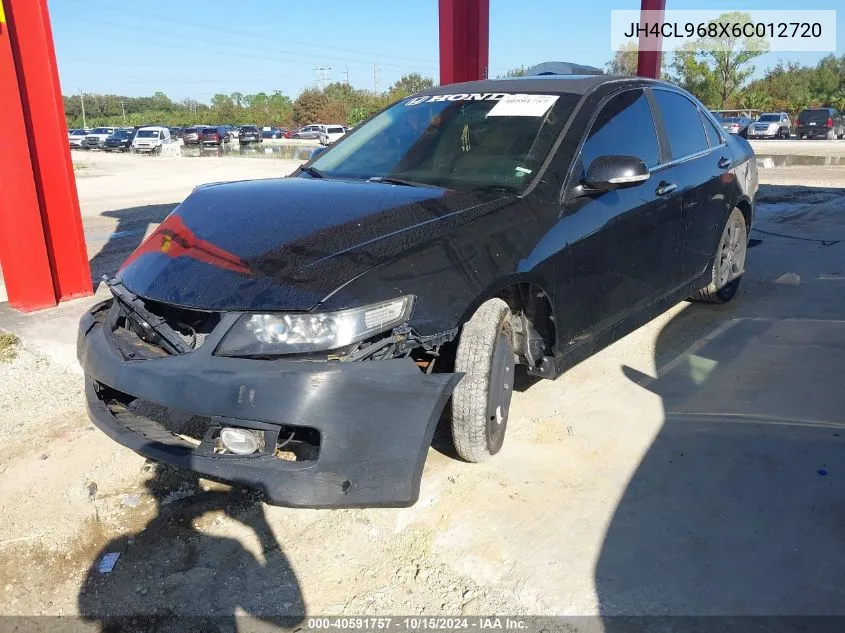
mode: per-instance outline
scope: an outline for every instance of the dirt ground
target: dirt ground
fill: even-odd
[[[266,507],[249,493],[157,467],[110,440],[87,421],[80,374],[58,367],[18,343],[0,356],[0,612],[9,615],[81,615],[89,630],[107,630],[108,617],[132,614],[249,615],[267,623],[296,624],[306,615],[489,614],[842,614],[845,609],[845,574],[839,565],[845,546],[841,535],[845,417],[840,394],[845,355],[845,168],[824,165],[762,168],[756,233],[739,296],[724,307],[680,304],[553,382],[523,383],[514,398],[505,449],[489,463],[470,466],[453,458],[446,438],[438,435],[427,459],[419,502],[413,508],[321,511]],[[233,158],[171,159],[74,153],[83,216],[94,272],[110,272],[194,185],[215,180],[273,177],[294,169],[296,162]],[[120,554],[110,573],[96,569],[108,553]],[[756,143],[758,153],[769,153],[785,142]],[[845,156],[845,143],[824,143],[825,153],[835,144]],[[791,358],[795,371],[776,372]]]

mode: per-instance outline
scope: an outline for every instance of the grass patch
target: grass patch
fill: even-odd
[[[16,354],[16,349],[19,343],[18,337],[11,333],[0,333],[0,362],[8,362],[15,358]]]

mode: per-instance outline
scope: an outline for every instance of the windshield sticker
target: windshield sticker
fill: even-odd
[[[515,116],[538,117],[545,115],[548,110],[557,100],[559,96],[553,95],[515,94],[510,94],[499,100],[487,114],[488,117],[499,116]]]
[[[431,95],[412,98],[405,102],[405,106],[412,106],[426,103],[464,101],[497,101],[509,96],[505,93],[458,93],[452,94]]]

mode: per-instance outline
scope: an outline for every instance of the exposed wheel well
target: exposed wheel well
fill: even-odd
[[[556,326],[553,308],[548,294],[540,287],[531,283],[520,283],[504,289],[496,295],[507,303],[513,313],[513,344],[520,363],[532,368],[537,368],[543,365],[545,359],[554,355]]]

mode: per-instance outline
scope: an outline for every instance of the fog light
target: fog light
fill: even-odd
[[[260,445],[258,434],[254,431],[246,429],[227,427],[223,427],[220,432],[220,441],[227,450],[235,454],[242,455],[252,454],[258,450]]]

